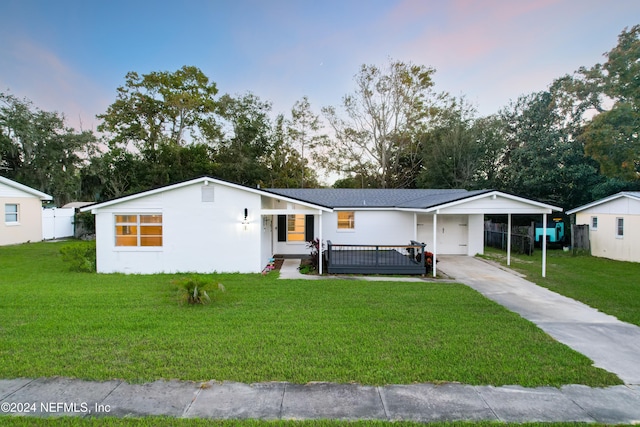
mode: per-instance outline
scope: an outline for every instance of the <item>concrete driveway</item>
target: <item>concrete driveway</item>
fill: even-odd
[[[640,384],[640,327],[623,322],[614,317],[603,313],[582,303],[558,294],[524,279],[514,272],[481,259],[463,256],[439,256],[438,270],[462,283],[467,285],[494,301],[534,323],[555,339],[590,358],[596,366],[616,374],[627,384]]]

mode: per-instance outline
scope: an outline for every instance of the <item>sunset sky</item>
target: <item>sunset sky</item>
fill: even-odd
[[[343,95],[354,91],[353,77],[361,64],[385,65],[390,58],[436,68],[434,89],[468,97],[482,115],[493,114],[520,95],[544,89],[555,79],[578,68],[605,61],[602,55],[616,45],[619,32],[640,22],[640,0],[323,0],[185,0],[180,2],[160,0],[0,0],[0,91],[29,99],[41,110],[64,112],[70,126],[93,130],[99,123],[94,115],[102,113],[113,102],[127,72],[175,71],[184,65],[195,65],[217,84],[220,94],[253,92],[263,100],[273,102],[274,112],[286,113],[305,94],[318,114],[321,106],[338,105]]]

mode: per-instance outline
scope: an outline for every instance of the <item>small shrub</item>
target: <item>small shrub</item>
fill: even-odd
[[[96,233],[95,228],[95,216],[90,212],[77,212],[74,217],[74,222],[76,229],[76,237],[83,235],[93,235]]]
[[[214,287],[212,282],[203,277],[193,276],[176,279],[172,283],[178,287],[178,298],[180,303],[185,304],[206,304],[212,301],[212,297],[208,294],[211,293],[213,297],[217,292],[225,292],[225,288],[220,282]]]
[[[60,250],[63,262],[66,263],[71,271],[82,272],[96,272],[96,246],[95,241],[89,242],[75,243],[63,246]]]

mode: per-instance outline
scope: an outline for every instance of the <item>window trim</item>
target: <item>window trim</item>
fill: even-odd
[[[615,228],[616,226],[616,238],[621,239],[625,238],[624,237],[624,217],[616,217]]]
[[[20,204],[16,203],[5,203],[4,214],[5,221],[4,221],[6,225],[19,225],[20,223]],[[7,209],[10,206],[15,206],[15,212],[8,212]],[[8,215],[15,215],[15,220],[8,220]]]
[[[598,229],[598,217],[596,216],[591,216],[591,230],[593,231],[597,231]]]
[[[115,250],[155,251],[161,250],[164,246],[164,229],[163,225],[164,221],[162,212],[147,212],[143,213],[135,212],[122,212],[113,214],[113,221],[114,238],[113,242]],[[118,234],[118,226],[123,227],[135,227],[136,245],[118,245],[118,237],[126,236]],[[159,237],[161,245],[141,245],[143,237]],[[153,227],[160,226],[160,230],[161,234],[147,235],[140,232],[146,227]],[[141,221],[141,218],[148,216],[160,216],[160,223],[154,222],[149,223]],[[135,217],[135,221],[118,221],[118,216],[123,217]],[[135,234],[131,233],[126,235],[133,236]]]

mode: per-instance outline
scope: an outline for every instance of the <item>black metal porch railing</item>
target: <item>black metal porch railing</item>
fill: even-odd
[[[325,253],[328,274],[426,274],[425,257],[425,244],[412,241],[410,245],[368,245],[334,244],[327,240],[327,249]]]

